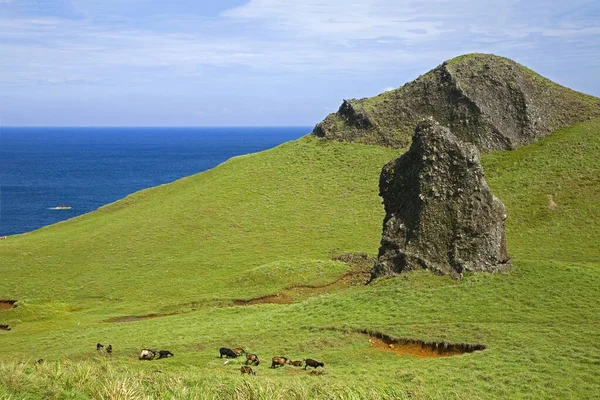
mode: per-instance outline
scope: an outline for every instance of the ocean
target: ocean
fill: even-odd
[[[26,232],[89,212],[139,190],[170,182],[212,168],[234,156],[261,151],[298,138],[312,131],[310,127],[154,128],[44,128],[0,127],[0,237]],[[71,209],[54,209],[62,205],[68,205]]]

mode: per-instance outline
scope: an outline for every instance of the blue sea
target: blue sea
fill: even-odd
[[[184,128],[29,128],[1,127],[0,132],[0,236],[23,233],[92,211],[136,191],[166,183],[212,168],[234,156],[260,151],[300,137],[311,131],[311,127]],[[71,206],[68,210],[52,209],[60,205]]]

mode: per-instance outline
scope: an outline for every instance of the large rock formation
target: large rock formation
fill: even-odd
[[[521,145],[529,144],[553,131],[600,115],[600,99],[565,88],[506,58],[483,54],[468,54],[448,61],[422,76],[398,89],[386,92],[376,97],[357,100],[345,100],[337,113],[331,114],[314,128],[313,134],[328,140],[352,141],[397,147],[408,146],[415,124],[424,118],[431,116],[450,129],[460,139],[474,144],[482,151],[506,149],[513,149]]]
[[[400,273],[404,271],[425,268],[441,274],[448,274],[458,278],[464,271],[477,271],[498,272],[507,270],[511,262],[506,251],[504,223],[506,211],[502,202],[491,193],[486,182],[480,160],[479,152],[475,146],[461,141],[447,128],[441,126],[431,118],[418,124],[415,130],[412,144],[408,152],[390,162],[383,168],[380,180],[380,194],[383,198],[386,214],[383,226],[383,234],[377,262],[372,271],[372,278]]]

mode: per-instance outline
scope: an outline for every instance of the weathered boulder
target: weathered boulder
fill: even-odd
[[[344,100],[337,113],[332,113],[315,127],[313,134],[326,140],[350,141],[396,147],[404,147],[410,144],[414,126],[422,119],[431,116],[450,129],[460,139],[476,145],[480,151],[511,149],[531,143],[555,130],[592,118],[600,116],[600,99],[561,86],[509,59],[489,54],[468,54],[447,61],[427,73],[397,89],[385,92],[377,96],[358,100]]]
[[[384,166],[380,179],[380,194],[383,198],[386,214],[383,225],[383,233],[377,261],[371,273],[371,279],[417,269],[428,269],[437,273],[460,277],[464,271],[503,272],[510,267],[510,259],[506,251],[504,221],[506,217],[506,210],[502,202],[492,194],[485,179],[478,150],[474,145],[461,141],[447,128],[441,126],[431,118],[417,124],[409,151]]]

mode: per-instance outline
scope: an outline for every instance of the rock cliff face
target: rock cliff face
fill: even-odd
[[[437,273],[460,277],[464,271],[500,272],[509,269],[510,261],[506,248],[504,225],[506,210],[502,202],[491,193],[485,180],[478,149],[473,145],[460,140],[446,128],[441,126],[431,118],[417,125],[410,150],[386,165],[383,169],[380,180],[380,194],[383,198],[386,214],[383,225],[383,234],[377,262],[372,270],[371,279],[415,269],[428,269]]]
[[[419,121],[430,116],[451,130],[458,138],[476,145],[480,151],[511,149],[531,143],[553,131],[600,115],[600,99],[565,88],[508,59],[492,55],[480,54],[469,54],[448,61],[422,76],[398,89],[386,92],[376,97],[357,100],[345,100],[337,113],[331,114],[314,128],[313,135],[329,140],[350,141],[396,147],[409,146],[414,127]]]

